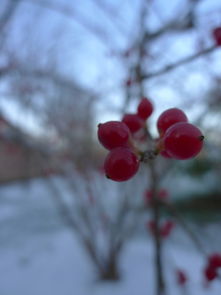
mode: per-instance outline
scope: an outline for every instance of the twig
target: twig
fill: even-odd
[[[180,224],[182,227],[186,232],[191,239],[192,241],[195,245],[197,249],[198,250],[205,256],[207,257],[207,254],[199,239],[196,236],[192,230],[180,215],[177,211],[176,209],[171,203],[167,202],[163,202],[164,206],[168,209]]]
[[[175,63],[172,63],[164,67],[164,68],[154,72],[146,74],[144,74],[139,78],[142,80],[146,79],[150,79],[164,74],[180,66],[190,62],[204,55],[213,52],[216,48],[217,50],[217,46],[213,46],[191,55],[180,60]]]

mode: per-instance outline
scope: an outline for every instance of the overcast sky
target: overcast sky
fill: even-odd
[[[138,0],[85,0],[81,1],[53,0],[47,1],[60,6],[60,11],[40,5],[41,1],[23,0],[12,23],[7,27],[9,47],[19,50],[19,54],[28,60],[30,54],[40,58],[36,62],[37,66],[53,62],[52,55],[56,56],[56,63],[63,74],[72,77],[83,86],[102,94],[97,105],[97,115],[96,122],[119,118],[120,114],[114,110],[121,108],[124,97],[124,90],[122,86],[127,78],[126,66],[119,54],[129,48],[133,39],[139,37],[138,30],[139,21],[138,17],[142,1]],[[204,46],[212,45],[211,30],[214,26],[220,25],[221,0],[202,0],[197,11],[197,18],[196,29],[188,34],[175,34],[171,36],[166,36],[156,43],[151,50],[155,55],[155,60],[151,64],[151,69],[154,70],[196,51],[199,40],[204,41]],[[198,63],[179,68],[166,82],[159,79],[154,79],[147,83],[147,93],[154,101],[157,111],[153,121],[161,111],[166,108],[180,105],[184,98],[190,101],[200,92],[205,92],[209,86],[210,82],[206,72],[201,72],[201,65]],[[148,15],[148,25],[153,31],[161,26],[167,20],[173,18],[185,8],[186,0],[148,0],[153,3]],[[211,71],[220,74],[221,65],[220,52],[214,52],[210,61]],[[4,99],[2,104],[12,118],[20,120],[21,111]],[[34,119],[26,114],[32,127],[36,124]],[[135,107],[133,103],[129,107],[129,111]],[[4,3],[9,0],[0,0]],[[97,4],[102,2],[104,6]]]

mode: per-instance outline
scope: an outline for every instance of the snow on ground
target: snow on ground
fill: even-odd
[[[0,192],[0,295],[101,295],[154,295],[153,254],[151,240],[146,237],[138,237],[129,243],[122,256],[120,263],[122,278],[118,283],[99,282],[91,264],[73,233],[61,224],[54,210],[52,201],[48,199],[40,180],[37,180],[29,185],[29,187],[18,184],[3,187]],[[203,287],[202,270],[204,263],[200,253],[188,244],[183,246],[175,241],[179,234],[175,232],[173,237],[165,246],[165,272],[168,284],[168,295],[208,295],[220,295],[221,282],[215,282],[208,288]],[[176,286],[173,273],[176,266],[188,271],[189,282],[185,293]],[[43,198],[44,202],[38,202]]]

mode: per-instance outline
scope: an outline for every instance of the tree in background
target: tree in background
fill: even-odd
[[[192,0],[180,1],[172,1],[168,4],[161,1],[119,1],[111,3],[99,0],[87,1],[79,7],[71,3],[67,4],[62,1],[11,1],[5,1],[1,12],[0,31],[2,40],[0,53],[2,64],[0,69],[1,77],[2,103],[6,97],[23,108],[28,109],[41,126],[42,134],[47,126],[51,128],[47,130],[48,136],[57,140],[53,143],[66,152],[68,161],[59,162],[59,167],[70,183],[76,169],[68,168],[67,162],[74,167],[73,163],[90,170],[93,165],[87,165],[92,162],[93,126],[96,115],[101,121],[114,116],[121,117],[124,113],[129,112],[140,99],[145,96],[150,97],[154,103],[157,113],[166,108],[179,106],[190,114],[195,122],[205,130],[206,137],[219,147],[219,130],[213,128],[218,120],[208,123],[219,105],[219,53],[217,49],[220,44],[219,37],[213,35],[214,29],[220,26],[219,14],[220,10],[207,1]],[[155,238],[157,251],[156,260],[158,295],[164,293],[164,284],[162,276],[162,268],[159,262],[160,239],[158,229]],[[96,217],[88,218],[89,211],[82,198],[79,210],[78,221],[85,227],[93,221],[95,226]],[[82,238],[92,258],[100,266],[94,253],[97,246],[92,245],[92,228],[88,238]],[[160,188],[154,179],[156,175],[152,168],[148,181],[155,195]],[[59,193],[59,205],[67,216],[76,216],[63,202],[64,196]],[[159,171],[172,171],[173,162],[161,161],[158,166]],[[87,182],[93,185],[84,174],[81,179],[85,187]],[[78,183],[74,183],[73,194],[80,196],[82,192],[76,193]],[[151,121],[149,123],[150,131],[156,132]],[[209,144],[205,151],[210,154]],[[210,93],[207,97],[201,93]],[[118,235],[124,234],[119,230]],[[156,219],[158,214],[155,210]]]

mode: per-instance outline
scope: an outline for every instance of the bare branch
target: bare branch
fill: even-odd
[[[208,48],[194,54],[184,58],[174,63],[172,63],[164,67],[164,68],[154,72],[146,74],[144,74],[141,76],[141,80],[154,78],[161,75],[168,73],[168,72],[173,70],[180,66],[188,63],[195,60],[195,59],[199,58],[204,55],[208,54],[212,52],[216,49],[217,49],[217,46],[213,46]]]
[[[46,0],[40,0],[36,2],[32,0],[23,0],[23,1],[32,3],[43,7],[52,10],[65,16],[75,21],[83,27],[100,41],[101,41],[103,45],[107,46],[109,44],[108,40],[109,40],[107,33],[99,26],[85,18],[79,15],[73,8],[74,7],[69,7],[56,3],[56,4]]]

